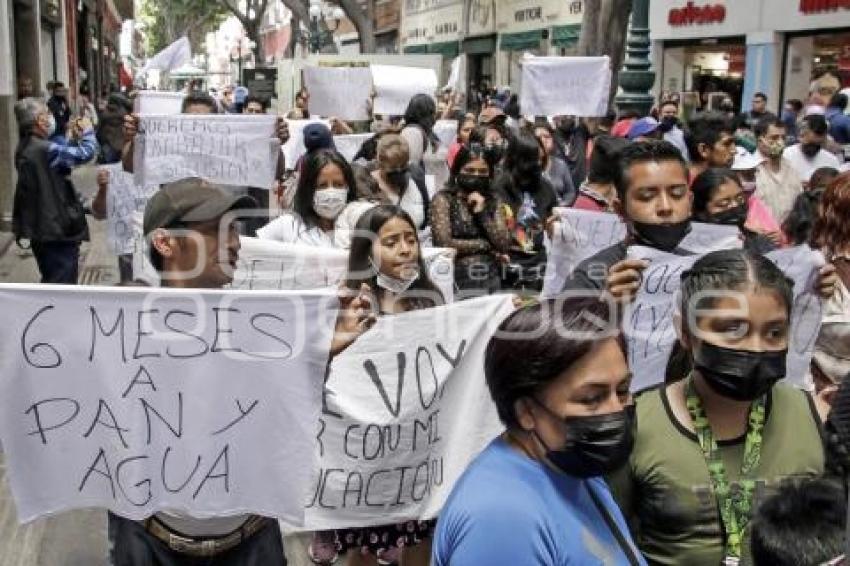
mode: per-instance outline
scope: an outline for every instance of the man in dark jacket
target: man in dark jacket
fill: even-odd
[[[92,126],[88,119],[79,119],[80,138],[74,145],[49,141],[56,129],[55,118],[43,101],[35,98],[25,98],[14,105],[21,136],[15,157],[18,178],[14,200],[13,219],[13,231],[17,240],[28,239],[42,276],[42,283],[77,284],[80,242],[88,239],[89,235],[83,207],[75,190],[68,177],[71,169],[92,159],[97,152],[98,146]]]
[[[53,85],[53,92],[47,103],[48,108],[53,115],[56,122],[56,127],[55,132],[50,136],[64,136],[67,131],[67,126],[70,121],[72,113],[68,101],[68,90],[62,82],[55,82]]]

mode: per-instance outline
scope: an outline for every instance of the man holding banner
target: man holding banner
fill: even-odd
[[[239,249],[239,239],[232,219],[225,234],[220,229],[228,213],[256,206],[250,197],[228,194],[197,179],[185,179],[165,186],[151,198],[145,211],[144,231],[150,242],[150,260],[161,274],[163,287],[194,288],[219,288],[230,282]],[[206,558],[208,564],[240,566],[262,566],[285,563],[281,533],[275,520],[255,515],[243,515],[205,519],[159,513],[140,522],[109,513],[109,528],[113,541],[114,566],[133,566],[152,563],[173,566],[192,564],[199,558]]]

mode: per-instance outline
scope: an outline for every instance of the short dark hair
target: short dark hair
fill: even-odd
[[[215,101],[209,94],[199,91],[191,91],[183,100],[180,112],[185,113],[190,105],[203,105],[208,107],[212,113],[218,113],[218,107]]]
[[[755,94],[754,92],[753,98],[760,98],[764,100],[766,102],[768,98],[767,95],[762,92],[756,92]]]
[[[757,285],[761,292],[775,291],[785,305],[786,313],[790,313],[793,303],[793,282],[767,257],[742,249],[727,249],[708,253],[696,261],[691,268],[682,273],[680,291],[680,309],[683,333],[690,334],[691,329],[687,326],[692,319],[692,312],[696,309],[713,309],[713,302],[717,298],[716,294],[702,296],[702,300],[694,300],[701,292],[714,291],[738,290],[751,284]]]
[[[327,149],[320,149],[305,155],[296,190],[293,200],[293,208],[307,227],[313,227],[319,224],[319,217],[313,206],[313,202],[319,175],[324,167],[332,164],[340,168],[347,184],[348,192],[347,203],[356,199],[356,184],[353,172],[350,166],[343,156],[335,150]]]
[[[767,116],[759,120],[755,125],[753,129],[754,133],[757,138],[766,135],[771,126],[785,130],[787,127],[785,123],[780,119],[771,116]]]
[[[247,107],[249,103],[258,103],[265,112],[269,107],[269,101],[267,98],[256,95],[250,95],[245,98],[244,102],[243,107]]]
[[[803,107],[803,102],[799,99],[790,99],[786,102],[797,112],[801,111]]]
[[[632,166],[640,163],[674,161],[680,165],[687,177],[688,171],[688,165],[677,148],[669,142],[661,140],[648,140],[644,142],[628,144],[620,150],[616,165],[612,167],[614,175],[613,181],[620,201],[624,203],[626,198],[628,187],[630,182],[629,171]]]
[[[832,107],[837,108],[843,111],[847,108],[848,102],[848,96],[841,92],[836,92],[832,97],[828,106]]]
[[[505,319],[487,345],[485,353],[485,375],[487,384],[501,421],[509,428],[519,426],[513,406],[517,400],[535,395],[604,340],[610,338],[617,338],[624,353],[625,349],[618,328],[617,316],[608,303],[597,298],[584,296],[548,299],[517,310]]]
[[[740,187],[741,184],[735,172],[729,169],[721,168],[709,168],[697,176],[692,182],[691,187],[693,195],[692,214],[694,219],[705,221],[707,218],[707,205],[719,187],[727,182],[733,182]]]
[[[591,157],[587,175],[587,180],[592,183],[607,184],[614,182],[616,167],[611,165],[619,158],[619,152],[629,144],[625,139],[617,136],[605,135],[596,136]]]
[[[708,146],[714,146],[719,140],[723,133],[733,134],[734,130],[732,129],[730,121],[722,114],[715,112],[707,112],[697,116],[689,122],[685,140],[692,161],[701,163],[702,159],[699,152],[699,145],[704,144]]]
[[[803,120],[803,124],[816,135],[826,135],[828,131],[828,123],[824,115],[814,114],[805,117]]]
[[[504,166],[505,171],[513,173],[519,164],[531,161],[538,161],[540,151],[544,149],[541,141],[534,135],[533,130],[524,129],[509,137],[507,148],[505,155]]]
[[[789,481],[780,485],[772,495],[756,508],[750,529],[751,551],[755,566],[788,566],[820,564],[842,555],[844,551],[846,511],[846,501],[844,491],[835,481],[822,478],[812,478],[804,480]]]

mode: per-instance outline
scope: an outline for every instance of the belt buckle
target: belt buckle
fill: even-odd
[[[206,557],[210,557],[216,555],[218,551],[218,546],[217,541],[211,539],[208,539],[200,541],[201,549],[201,554]]]

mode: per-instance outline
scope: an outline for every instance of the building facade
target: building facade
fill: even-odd
[[[0,229],[9,230],[15,180],[13,156],[19,135],[13,109],[18,98],[23,95],[22,86],[31,82],[34,96],[45,96],[47,83],[51,81],[61,81],[68,87],[72,108],[77,104],[80,85],[86,84],[95,102],[112,85],[117,85],[120,60],[118,50],[122,19],[132,18],[133,0],[0,0],[0,163],[9,165],[0,168]]]
[[[520,59],[525,52],[537,55],[568,55],[574,53],[577,45],[584,4],[583,0],[404,0],[402,7],[402,48],[405,53],[438,53],[444,56],[444,80],[447,76],[452,59],[462,53],[466,55],[467,86],[490,85],[510,86],[515,92],[519,88]]]
[[[850,3],[842,0],[695,0],[653,0],[650,4],[650,27],[653,44],[653,62],[657,77],[655,92],[660,98],[674,92],[697,92],[706,103],[711,92],[728,92],[736,106],[748,109],[754,92],[764,92],[768,97],[769,107],[776,112],[784,101],[795,98],[810,103],[823,103],[829,92],[838,84],[843,87],[850,85]]]

